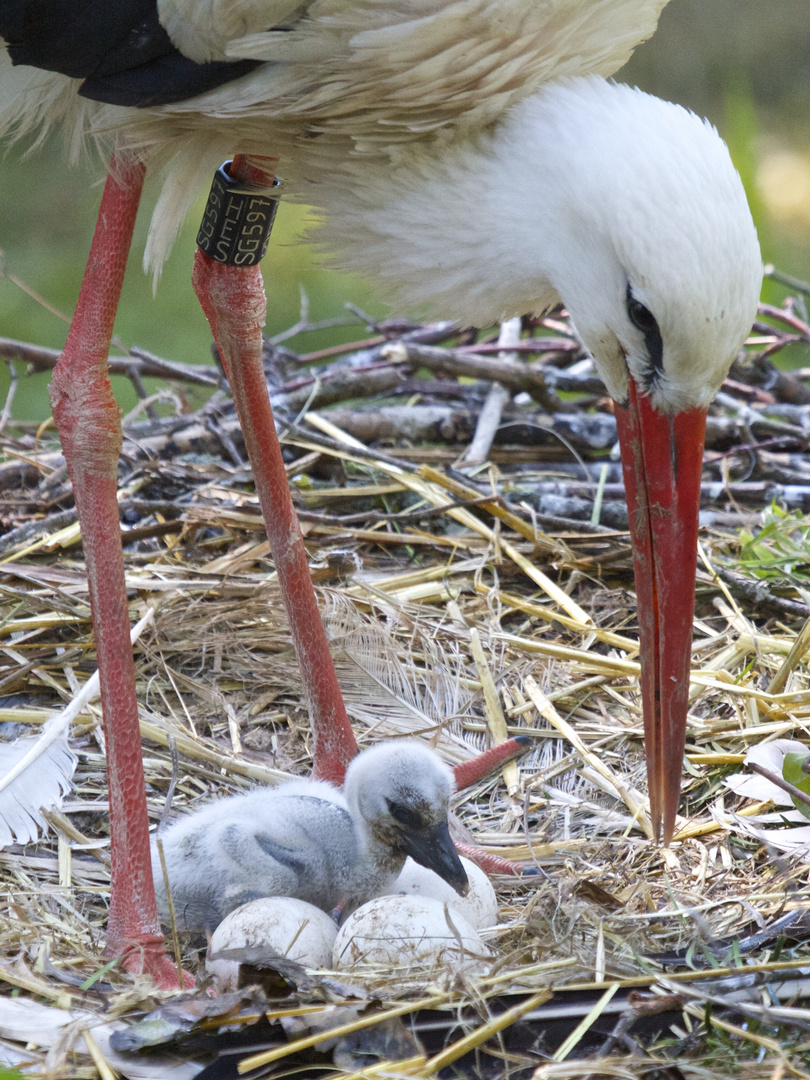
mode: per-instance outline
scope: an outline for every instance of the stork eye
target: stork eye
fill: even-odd
[[[628,315],[632,324],[646,336],[658,329],[656,319],[647,307],[633,297],[629,297],[627,307]]]
[[[663,373],[663,340],[658,324],[652,312],[633,295],[630,285],[628,284],[626,294],[626,308],[630,321],[643,335],[650,365],[649,370],[644,380],[648,388],[652,387]]]

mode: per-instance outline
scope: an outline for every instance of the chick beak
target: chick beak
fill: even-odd
[[[401,848],[417,862],[436,873],[462,896],[468,892],[469,884],[467,876],[450,835],[448,824],[444,820],[431,833],[403,834],[401,838]]]

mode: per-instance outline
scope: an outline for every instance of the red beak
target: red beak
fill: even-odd
[[[706,410],[694,409],[671,416],[655,411],[649,397],[640,395],[631,377],[628,405],[615,407],[626,490],[638,605],[642,696],[648,780],[654,838],[668,844],[673,835],[679,798],[686,730],[695,590],[697,538]]]

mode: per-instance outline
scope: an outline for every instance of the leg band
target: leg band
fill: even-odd
[[[265,254],[279,199],[269,193],[279,186],[278,180],[271,188],[251,189],[231,177],[228,171],[231,161],[225,163],[216,171],[196,242],[203,252],[217,262],[238,266],[250,266],[258,264]]]

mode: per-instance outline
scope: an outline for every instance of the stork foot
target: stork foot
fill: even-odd
[[[181,969],[165,953],[165,940],[160,937],[155,939],[131,944],[127,950],[122,954],[121,965],[128,973],[137,976],[148,975],[152,978],[155,988],[159,990],[191,990],[195,985],[196,981],[193,975]]]

